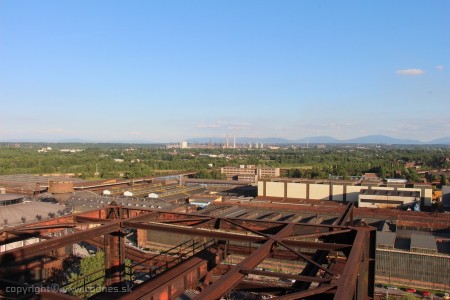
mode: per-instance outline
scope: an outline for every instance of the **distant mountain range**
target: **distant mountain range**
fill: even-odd
[[[345,140],[336,139],[329,136],[321,136],[309,137],[298,139],[289,139],[270,137],[272,138],[258,138],[240,137],[236,139],[236,144],[253,143],[262,143],[266,145],[271,144],[337,144],[376,144],[399,145],[425,145],[429,144],[450,145],[450,136],[441,138],[426,142],[410,139],[400,139],[382,135],[371,135]],[[144,140],[123,140],[97,141],[73,138],[71,139],[53,139],[45,140],[36,138],[34,139],[16,139],[0,140],[0,142],[7,143],[22,143],[26,142],[31,143],[64,143],[93,144],[97,143],[124,144],[168,144],[164,143]],[[210,143],[219,144],[226,144],[226,138],[210,137],[205,137],[203,138],[193,138],[187,140],[189,144],[206,144]],[[229,144],[233,145],[233,137],[229,137]]]
[[[345,140],[341,140],[328,136],[318,136],[292,140],[280,138],[248,138],[244,137],[240,138],[236,138],[236,144],[251,143],[276,144],[307,144],[305,143],[314,144],[385,144],[392,145],[396,144],[407,145],[415,145],[438,144],[450,145],[450,137],[444,137],[427,142],[423,142],[418,140],[393,138],[388,136],[380,135],[371,135]],[[227,139],[214,137],[215,138],[195,138],[187,140],[190,143],[218,143],[225,144]],[[233,142],[233,138],[229,138],[229,143],[231,146]]]

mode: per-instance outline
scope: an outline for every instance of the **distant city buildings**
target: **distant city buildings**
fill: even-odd
[[[37,150],[39,151],[37,152],[41,153],[45,153],[50,151],[53,149],[50,147],[45,147]]]

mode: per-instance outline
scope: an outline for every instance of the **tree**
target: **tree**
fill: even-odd
[[[85,298],[101,291],[101,290],[105,285],[105,280],[104,261],[105,259],[104,252],[99,251],[95,255],[83,258],[80,262],[79,270],[74,272],[69,275],[68,282],[71,282],[65,287],[72,295],[77,296],[82,296]]]
[[[78,261],[74,259],[74,265],[80,265],[77,269],[72,271],[67,277],[67,282],[71,283],[66,286],[67,291],[76,296],[81,296],[85,298],[89,297],[99,292],[104,288],[106,283],[105,278],[105,256],[104,252],[100,251],[93,256],[85,257]],[[133,272],[131,266],[131,260],[127,259],[125,261],[125,280],[133,280]],[[64,267],[68,269],[68,266]]]

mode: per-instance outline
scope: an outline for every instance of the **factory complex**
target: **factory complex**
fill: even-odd
[[[47,281],[56,269],[61,269],[65,260],[72,255],[83,253],[87,258],[102,250],[110,260],[114,271],[105,270],[105,284],[120,287],[127,275],[119,262],[131,261],[133,275],[127,284],[132,287],[130,297],[147,298],[170,294],[170,298],[214,299],[238,291],[283,299],[283,295],[294,294],[300,298],[314,296],[323,299],[367,299],[375,297],[375,283],[442,291],[450,291],[450,214],[436,213],[431,209],[437,205],[432,186],[423,184],[409,185],[405,182],[384,182],[369,178],[354,180],[317,180],[280,178],[280,169],[264,169],[251,166],[221,168],[228,180],[191,179],[188,173],[128,180],[106,180],[88,181],[25,175],[0,176],[0,215],[2,219],[0,235],[0,261],[4,271],[15,269],[7,260],[8,255],[30,262],[27,271],[32,282],[38,284]],[[25,278],[11,276],[16,285],[24,284]],[[450,190],[444,186],[441,202],[448,198]],[[110,298],[110,293],[96,294],[95,299]],[[339,279],[346,274],[356,280],[347,282]],[[47,245],[58,245],[54,254]],[[68,296],[56,293],[53,300]],[[0,280],[6,280],[6,273],[2,273]],[[218,281],[224,280],[221,288]]]

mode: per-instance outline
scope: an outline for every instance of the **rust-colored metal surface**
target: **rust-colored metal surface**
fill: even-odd
[[[91,297],[95,299],[173,299],[177,297],[201,299],[219,299],[233,291],[253,286],[262,293],[283,299],[373,299],[374,279],[375,231],[372,227],[353,227],[353,206],[349,205],[337,218],[336,224],[328,225],[266,220],[257,220],[211,216],[199,213],[184,213],[158,210],[111,206],[101,209],[8,229],[0,231],[0,245],[8,246],[8,250],[0,253],[0,282],[9,278],[10,272],[20,269],[36,276],[32,279],[16,276],[10,279],[18,285],[42,286],[47,283],[50,261],[61,261],[72,253],[69,247],[80,243],[86,243],[104,251],[105,259],[103,274],[104,289],[97,292],[82,294],[82,298]],[[146,241],[147,231],[165,236],[181,236],[184,240],[162,250],[143,249],[127,242],[127,235],[136,234],[136,241]],[[71,299],[70,289],[38,293],[32,292],[22,296],[45,299]],[[288,273],[281,267],[274,273],[261,268],[262,264],[271,263],[274,258],[279,266],[297,260],[298,271]],[[6,290],[7,283],[0,286],[0,297],[11,297],[15,294]],[[231,254],[234,260],[231,264],[227,259]],[[131,266],[126,267],[127,260],[131,260]],[[20,241],[26,241],[24,246],[19,245]],[[144,234],[145,238],[138,236]]]

